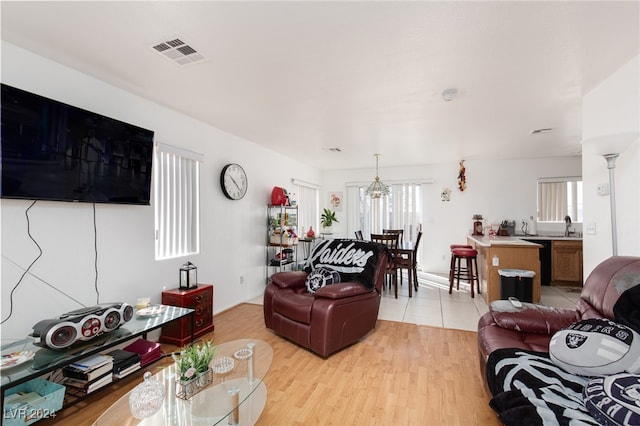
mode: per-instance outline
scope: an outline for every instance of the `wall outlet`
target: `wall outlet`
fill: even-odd
[[[601,196],[604,196],[609,195],[610,192],[608,183],[602,183],[597,185],[597,194]]]
[[[499,266],[499,257],[494,255],[492,261],[492,265],[495,266]]]
[[[241,275],[239,279],[239,281],[241,285],[244,284],[244,276]]]

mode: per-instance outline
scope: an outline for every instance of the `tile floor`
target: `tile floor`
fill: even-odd
[[[413,298],[408,298],[408,287],[406,273],[402,284],[399,288],[397,300],[391,290],[384,290],[379,312],[379,319],[456,329],[476,331],[479,317],[488,311],[488,307],[481,295],[471,299],[469,285],[461,282],[459,291],[454,290],[452,294],[448,294],[448,278],[434,274],[418,272],[419,290],[413,293]],[[540,303],[549,306],[569,308],[575,307],[579,292],[558,287],[543,286]],[[262,304],[261,296],[247,302]]]

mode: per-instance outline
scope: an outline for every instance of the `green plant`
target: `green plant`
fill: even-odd
[[[337,218],[336,219],[336,215],[335,211],[332,211],[326,208],[324,208],[324,210],[321,216],[321,225],[326,228],[331,227],[334,222],[337,223],[339,222]]]
[[[177,373],[179,374],[180,380],[184,381],[192,379],[196,376],[196,373],[202,373],[207,371],[215,353],[215,348],[210,340],[199,344],[194,344],[183,350],[179,353],[179,356],[174,353],[172,356],[176,364]]]

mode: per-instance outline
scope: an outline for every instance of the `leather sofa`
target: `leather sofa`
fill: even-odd
[[[344,259],[350,257],[339,255],[352,249],[354,244],[361,248],[375,248],[376,254],[375,258],[368,267],[369,273],[361,276],[372,282],[367,282],[357,275],[345,274],[346,279],[340,282],[324,286],[312,294],[307,291],[306,280],[313,267],[308,267],[306,271],[288,271],[273,274],[265,290],[263,307],[265,326],[281,336],[325,358],[338,351],[357,342],[374,329],[376,324],[387,262],[388,252],[378,244],[369,242],[353,242],[356,240],[335,240],[314,246],[309,259],[329,258]],[[338,254],[338,256],[318,256],[316,248]]]
[[[640,257],[616,256],[605,260],[592,271],[585,282],[575,309],[552,308],[523,302],[521,307],[516,307],[508,300],[494,301],[490,306],[490,310],[479,319],[477,335],[481,376],[486,378],[486,368],[488,356],[498,349],[510,348],[549,353],[549,343],[554,333],[582,319],[603,318],[614,320],[614,305],[624,291],[640,283]]]

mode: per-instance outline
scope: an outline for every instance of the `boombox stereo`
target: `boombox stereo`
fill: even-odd
[[[87,341],[102,334],[114,330],[133,318],[133,307],[125,303],[108,303],[80,309],[66,313],[55,319],[49,319],[40,321],[33,326],[33,333],[28,335],[34,339],[34,344],[40,346],[53,349],[60,349],[65,348],[78,341]]]

